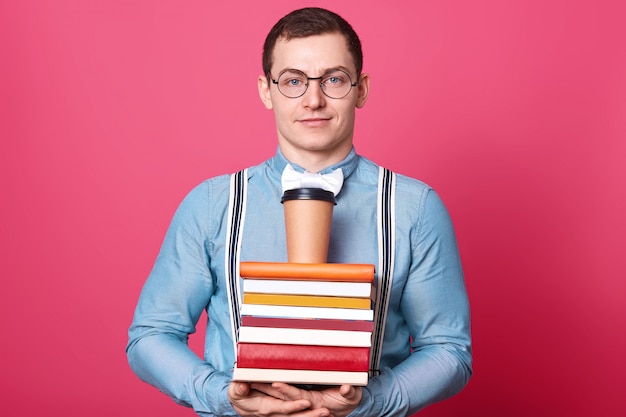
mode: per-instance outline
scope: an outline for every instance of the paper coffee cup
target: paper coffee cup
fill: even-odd
[[[284,207],[288,261],[292,263],[326,263],[327,259],[333,210],[335,203],[334,193],[318,188],[300,188],[291,190],[286,190],[283,194],[281,201]]]

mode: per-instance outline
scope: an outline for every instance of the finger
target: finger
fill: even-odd
[[[266,394],[274,397],[280,399],[287,401],[292,401],[300,399],[307,398],[306,392],[295,387],[284,383],[260,384],[258,385],[253,383],[252,388],[260,391]]]
[[[309,412],[314,410],[312,410],[310,401],[306,400],[287,401],[275,400],[278,401],[282,401],[279,407],[279,411],[284,414],[299,416],[301,412],[303,416],[308,415],[312,416],[317,415],[328,415],[328,412],[324,413],[323,410],[319,410],[313,413]]]
[[[269,396],[262,399],[262,405],[260,402],[258,410],[262,410],[264,415],[293,415],[296,417],[301,415],[304,416],[308,415],[307,411],[311,408],[311,402],[306,400],[286,401]]]
[[[272,385],[269,383],[251,382],[250,384],[249,382],[250,389],[262,392],[265,392],[272,389]]]
[[[279,399],[284,399],[281,392],[275,388],[274,388],[272,384],[264,383],[251,383],[251,388],[255,390]]]
[[[300,412],[291,413],[288,417],[331,417],[332,415],[328,409],[326,408],[317,408],[315,409],[307,409]]]
[[[308,398],[308,391],[299,388],[285,383],[279,382],[272,383],[272,387],[282,394],[285,399],[289,399],[293,400],[303,398]]]
[[[300,415],[303,417],[314,417],[322,414],[298,414],[311,409],[311,402],[306,400],[286,401],[269,396],[257,390],[251,390],[247,396],[241,396],[233,395],[238,388],[235,383],[229,386],[229,398],[233,406],[238,414],[246,416],[258,415],[273,416],[279,417],[284,416],[296,417]]]

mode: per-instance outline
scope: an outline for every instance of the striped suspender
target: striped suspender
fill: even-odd
[[[236,358],[236,353],[238,337],[238,331],[240,324],[240,314],[239,310],[241,303],[241,297],[239,283],[239,270],[240,252],[246,208],[248,175],[248,170],[245,169],[231,175],[230,182],[230,200],[228,209],[227,240],[227,247],[225,253],[225,274],[231,321],[231,329]]]
[[[377,300],[374,313],[375,328],[372,338],[372,345],[370,361],[370,376],[374,376],[379,374],[380,361],[387,310],[393,275],[395,247],[395,174],[388,169],[380,167],[379,172],[377,212],[378,226],[378,249],[379,255],[378,266]],[[225,269],[235,355],[236,355],[240,317],[239,309],[241,304],[241,296],[239,286],[239,268],[241,241],[245,216],[247,191],[247,169],[231,174],[230,185],[230,199],[228,212],[227,239],[227,249],[225,255]]]
[[[378,250],[379,254],[378,265],[378,271],[377,294],[374,315],[374,331],[372,337],[372,343],[370,361],[370,376],[377,376],[380,372],[380,363],[387,311],[392,283],[395,254],[395,186],[396,174],[385,168],[379,167],[377,214],[378,224]]]

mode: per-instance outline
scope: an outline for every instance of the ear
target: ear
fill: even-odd
[[[270,85],[268,83],[268,78],[264,75],[260,75],[258,78],[258,89],[260,98],[267,110],[273,109],[272,99],[271,101]]]
[[[356,107],[361,109],[365,104],[367,100],[369,92],[370,86],[370,79],[369,74],[362,73],[360,77],[357,85],[358,93]]]

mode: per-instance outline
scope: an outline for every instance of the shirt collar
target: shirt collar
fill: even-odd
[[[321,174],[327,174],[338,168],[341,168],[344,176],[344,181],[348,178],[355,169],[358,163],[358,157],[353,146],[348,155],[340,162],[327,167],[318,172]],[[271,158],[268,162],[271,169],[278,178],[280,178],[287,164],[291,164],[298,172],[305,172],[304,168],[288,160],[282,153],[278,146],[275,156]]]

